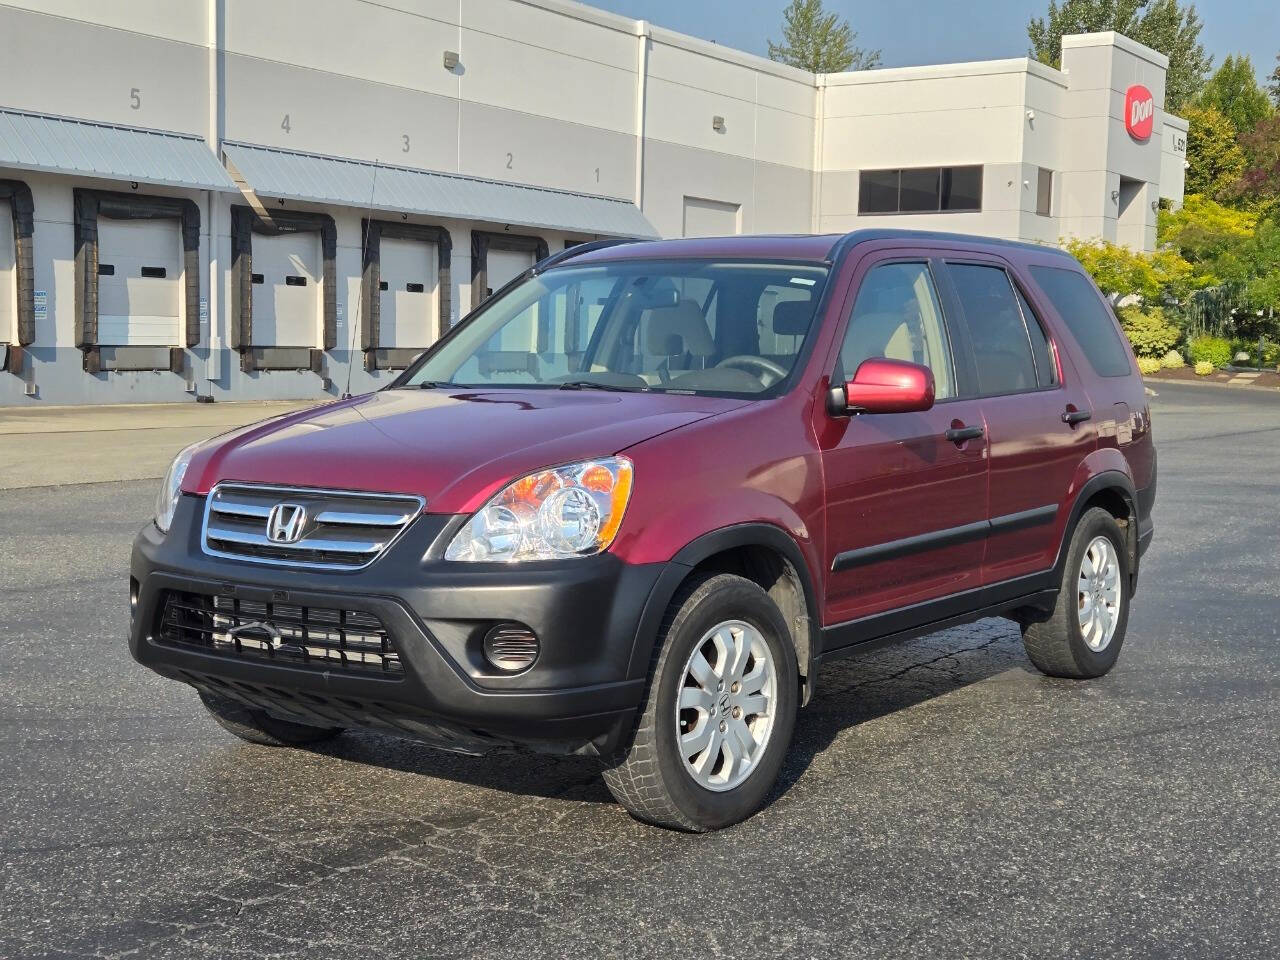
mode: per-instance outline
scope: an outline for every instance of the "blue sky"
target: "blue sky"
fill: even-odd
[[[845,16],[859,35],[859,46],[882,49],[885,66],[905,66],[1021,56],[1027,53],[1026,23],[1033,16],[1043,16],[1049,0],[878,0],[826,0],[827,9]],[[789,0],[588,0],[589,4],[764,56],[767,39],[780,36],[781,10]],[[1261,78],[1270,73],[1280,48],[1280,3],[1275,0],[1205,0],[1196,6],[1205,24],[1201,39],[1217,66],[1226,54],[1249,53]]]

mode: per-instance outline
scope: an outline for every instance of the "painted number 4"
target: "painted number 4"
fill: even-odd
[[[290,115],[286,113],[283,117],[280,127],[284,132],[289,133],[291,132],[291,126]]]

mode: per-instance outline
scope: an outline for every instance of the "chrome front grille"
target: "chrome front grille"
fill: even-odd
[[[207,554],[258,563],[338,570],[353,570],[365,567],[379,557],[421,511],[425,503],[420,497],[230,483],[218,484],[206,499],[201,546]]]

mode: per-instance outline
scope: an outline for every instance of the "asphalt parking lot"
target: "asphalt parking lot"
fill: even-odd
[[[611,801],[591,762],[520,756],[456,757],[388,737],[352,732],[316,751],[264,750],[235,741],[208,719],[192,690],[144,672],[126,652],[128,545],[153,508],[154,480],[0,490],[0,889],[0,957],[558,957],[1273,957],[1280,953],[1280,495],[1280,396],[1249,389],[1165,385],[1152,401],[1161,466],[1156,542],[1147,556],[1121,662],[1110,676],[1087,684],[1045,679],[1032,670],[1013,625],[989,620],[828,668],[815,701],[800,717],[795,746],[771,805],[750,822],[715,835],[687,836],[638,825]]]

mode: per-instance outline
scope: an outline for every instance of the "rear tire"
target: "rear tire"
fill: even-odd
[[[320,727],[283,720],[272,716],[261,710],[251,708],[235,700],[200,691],[199,695],[204,705],[222,727],[237,737],[253,744],[276,747],[292,747],[308,745],[330,739],[342,732],[342,728]]]
[[[719,574],[692,581],[679,591],[667,611],[654,648],[645,702],[624,751],[603,774],[612,795],[638,820],[664,827],[699,832],[721,828],[746,819],[761,807],[775,783],[792,737],[798,703],[799,682],[795,654],[788,627],[777,606],[757,584],[739,576]]]
[[[1094,507],[1083,514],[1073,532],[1064,567],[1062,583],[1053,615],[1047,621],[1023,625],[1022,632],[1025,649],[1034,666],[1048,676],[1077,679],[1097,678],[1107,673],[1116,663],[1125,635],[1129,610],[1130,574],[1125,534],[1109,511]]]

